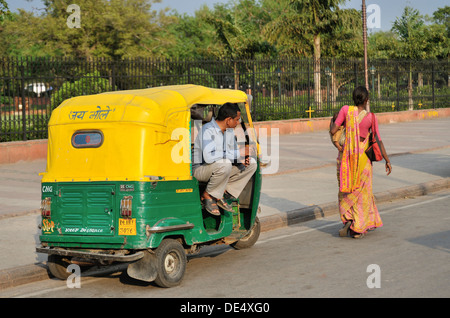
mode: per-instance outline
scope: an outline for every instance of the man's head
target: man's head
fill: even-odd
[[[233,103],[225,103],[225,104],[221,106],[218,112],[218,114],[216,118],[216,121],[222,122],[224,123],[226,127],[224,128],[235,128],[239,122],[240,120],[241,113],[239,108],[237,104]]]

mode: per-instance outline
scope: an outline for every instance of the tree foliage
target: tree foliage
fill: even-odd
[[[262,57],[316,57],[340,57],[344,58],[361,57],[363,53],[361,11],[341,8],[345,0],[231,0],[225,4],[217,4],[211,9],[205,5],[192,16],[179,13],[168,8],[158,11],[152,8],[159,0],[77,0],[76,4],[80,7],[80,28],[71,28],[66,24],[71,12],[67,10],[73,0],[45,0],[43,8],[30,12],[22,10],[14,13],[9,12],[7,0],[0,0],[0,56],[67,57],[88,59],[95,57],[122,59],[139,57],[164,58],[211,58],[252,59]],[[447,58],[449,53],[450,19],[450,6],[445,6],[434,12],[432,17],[424,17],[415,9],[407,6],[401,16],[393,23],[391,31],[371,33],[369,37],[369,58],[399,58],[422,59]]]

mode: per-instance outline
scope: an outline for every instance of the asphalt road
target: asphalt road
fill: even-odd
[[[359,240],[339,237],[337,233],[341,226],[337,215],[262,233],[256,245],[246,250],[236,250],[226,246],[208,247],[189,259],[184,280],[180,286],[168,289],[159,288],[152,283],[143,283],[133,280],[120,270],[100,276],[81,277],[80,288],[68,288],[65,281],[52,279],[11,288],[0,292],[0,297],[91,298],[113,297],[118,298],[168,298],[193,299],[206,297],[224,301],[229,298],[264,298],[270,305],[271,298],[328,297],[393,297],[450,298],[450,213],[450,189],[423,196],[399,200],[378,206],[385,225]],[[171,309],[176,312],[182,309],[179,299]]]

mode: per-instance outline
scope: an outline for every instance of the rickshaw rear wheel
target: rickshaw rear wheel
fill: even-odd
[[[238,250],[248,248],[254,245],[258,239],[260,234],[261,228],[259,219],[256,215],[255,220],[255,222],[252,228],[247,235],[242,238],[236,242],[231,244],[231,246]]]
[[[164,239],[156,250],[155,252],[157,260],[157,275],[155,282],[158,286],[166,288],[179,285],[183,279],[186,267],[187,259],[185,251],[181,243],[173,239]]]
[[[48,258],[47,262],[47,266],[51,274],[55,277],[62,280],[66,280],[72,273],[67,272],[67,268],[70,264],[71,263],[61,256],[57,255],[49,255]]]

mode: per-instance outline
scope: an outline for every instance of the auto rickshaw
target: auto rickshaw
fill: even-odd
[[[197,252],[201,246],[216,244],[228,244],[238,249],[250,247],[258,240],[261,226],[257,216],[262,181],[259,162],[260,151],[250,114],[251,97],[242,91],[227,89],[214,89],[193,85],[178,85],[136,90],[117,91],[68,99],[53,111],[49,124],[47,167],[42,179],[41,224],[40,246],[35,251],[48,254],[48,269],[53,276],[65,280],[70,274],[66,269],[71,262],[90,262],[108,266],[115,262],[128,262],[127,272],[130,277],[147,282],[153,282],[162,287],[178,286],[184,276],[188,254]],[[242,124],[234,129],[236,137],[243,154],[251,155],[258,163],[258,168],[239,197],[228,202],[233,208],[233,212],[221,211],[221,216],[213,216],[203,209],[200,196],[206,184],[197,181],[192,175],[191,151],[195,135],[201,125],[210,119],[225,102],[237,103],[241,110]]]

